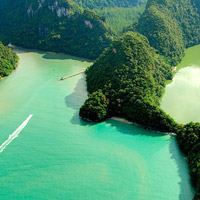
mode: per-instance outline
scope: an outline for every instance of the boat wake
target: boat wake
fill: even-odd
[[[25,127],[33,115],[32,113],[31,115],[29,115],[27,119],[14,131],[11,135],[10,134],[8,138],[5,142],[4,141],[0,147],[0,153],[3,152],[4,149],[16,138],[17,138],[20,133]]]

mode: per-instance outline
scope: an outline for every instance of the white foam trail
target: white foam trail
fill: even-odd
[[[22,131],[29,121],[33,115],[32,113],[31,115],[29,115],[27,119],[14,131],[11,135],[10,134],[8,138],[5,142],[4,141],[0,147],[0,153],[3,152],[3,151],[14,139],[18,137],[19,133]]]

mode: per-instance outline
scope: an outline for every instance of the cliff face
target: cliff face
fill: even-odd
[[[27,8],[27,13],[29,17],[36,15],[42,9],[49,9],[51,12],[56,14],[58,18],[59,17],[66,17],[74,14],[73,10],[79,12],[77,11],[81,12],[82,10],[82,9],[72,2],[68,1],[50,0],[40,0],[33,2],[30,1],[25,4],[25,11]],[[27,7],[28,4],[28,9]]]
[[[102,18],[97,15],[89,9],[83,9],[70,0],[40,0],[36,1],[30,0],[19,0],[15,3],[10,0],[5,1],[0,0],[0,26],[2,27],[0,31],[0,40],[4,40],[23,47],[29,48],[33,48],[58,52],[62,52],[74,55],[93,59],[99,56],[103,49],[109,45],[111,40],[111,32]]]

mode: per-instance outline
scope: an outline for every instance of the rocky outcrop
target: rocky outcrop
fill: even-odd
[[[49,7],[47,8],[53,12],[51,13],[57,13],[55,14],[59,17],[65,17],[70,15],[70,5],[65,3],[65,4],[62,3],[56,0],[54,1],[50,1],[46,2],[46,3],[45,5],[45,0],[39,0],[36,2],[37,6],[32,3],[28,6],[27,13],[29,17],[33,17],[40,9],[44,7]],[[36,7],[38,8],[34,9],[33,8],[33,4],[35,8]]]

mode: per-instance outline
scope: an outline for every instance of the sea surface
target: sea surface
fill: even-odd
[[[0,81],[0,200],[7,200],[192,200],[194,191],[191,185],[186,162],[176,143],[175,137],[146,130],[136,126],[112,120],[97,124],[88,123],[81,121],[78,115],[79,108],[87,97],[84,74],[59,82],[60,77],[74,74],[93,64],[86,60],[62,54],[49,53],[15,48],[20,58],[19,66],[10,76]]]
[[[185,55],[182,61],[177,67],[178,72],[176,74],[172,82],[166,87],[164,96],[161,103],[161,107],[169,114],[178,122],[183,124],[191,122],[191,121],[196,122],[200,122],[200,45],[197,45],[186,50]]]

